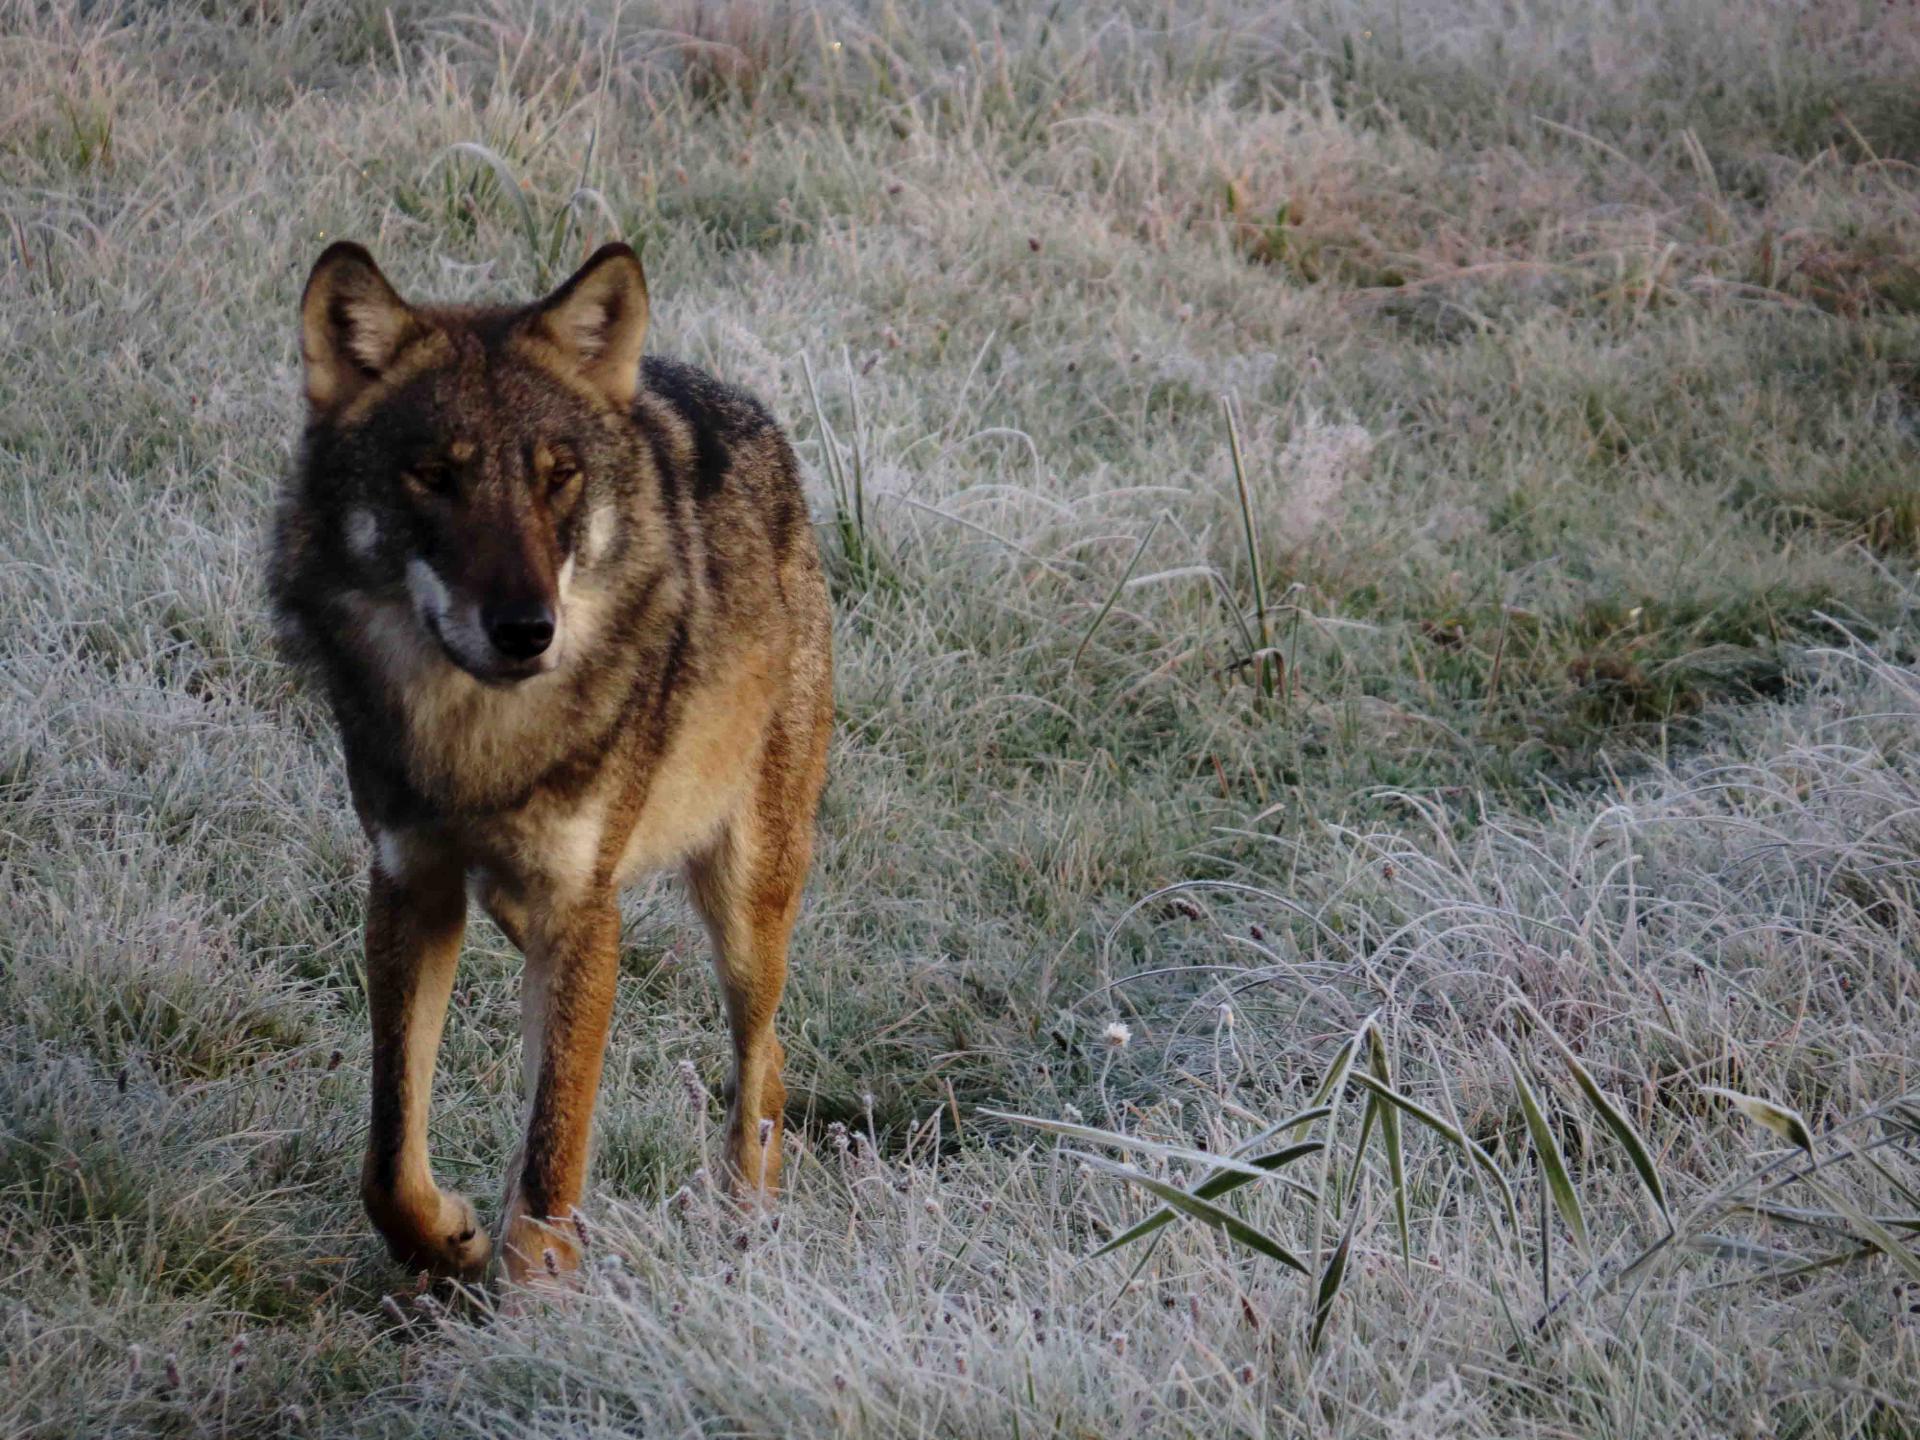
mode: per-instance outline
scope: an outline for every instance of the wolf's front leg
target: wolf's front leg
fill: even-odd
[[[387,857],[372,871],[366,931],[367,986],[372,1028],[371,1108],[368,1146],[362,1172],[362,1195],[367,1211],[397,1261],[442,1274],[472,1276],[485,1267],[490,1244],[466,1198],[440,1191],[431,1174],[427,1151],[427,1126],[433,1073],[465,922],[465,897],[460,867],[424,852],[407,854],[390,836],[382,845]]]
[[[523,1069],[530,1100],[525,1138],[511,1175],[502,1242],[507,1276],[517,1282],[536,1282],[578,1268],[585,1243],[577,1208],[585,1182],[592,1119],[616,989],[619,916],[612,893],[603,890],[530,920],[526,940],[527,968],[523,984]]]

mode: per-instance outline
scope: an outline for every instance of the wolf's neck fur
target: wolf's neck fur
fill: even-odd
[[[583,576],[568,596],[568,656],[557,670],[508,686],[484,684],[455,665],[422,626],[406,598],[354,594],[342,597],[344,633],[352,637],[337,691],[351,688],[359,702],[339,715],[351,763],[378,776],[377,790],[402,811],[457,815],[514,809],[540,790],[578,789],[623,730],[636,723],[667,726],[686,680],[686,635],[699,605],[695,582],[668,569],[618,594]]]

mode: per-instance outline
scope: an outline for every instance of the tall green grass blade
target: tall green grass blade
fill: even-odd
[[[1270,1125],[1235,1145],[1231,1153],[1237,1156],[1246,1155],[1279,1136],[1297,1132],[1318,1121],[1327,1118],[1332,1112],[1332,1107],[1324,1104],[1317,1104],[1311,1108],[1300,1111]]]
[[[1310,1273],[1305,1265],[1294,1253],[1262,1231],[1229,1212],[1175,1186],[1128,1165],[1083,1152],[1068,1151],[1064,1153],[1100,1171],[1129,1181],[1148,1191],[1176,1210],[1223,1233],[1236,1242],[1272,1259],[1304,1276]]]
[[[1410,1234],[1403,1140],[1398,1112],[1389,1106],[1381,1108],[1380,1117],[1381,1138],[1387,1152],[1390,1180],[1393,1191],[1396,1223],[1404,1264],[1410,1264]],[[1370,1071],[1380,1083],[1391,1088],[1393,1083],[1385,1041],[1378,1023],[1370,1020],[1367,1027]]]
[[[983,1108],[975,1112],[979,1115],[1023,1125],[1069,1138],[1128,1150],[1166,1160],[1175,1160],[1236,1173],[1249,1181],[1265,1178],[1267,1171],[1249,1162],[1224,1154],[1146,1140],[1091,1126]]]
[[[1365,1152],[1382,1110],[1390,1108],[1376,1096],[1369,1094],[1363,1114],[1360,1131],[1354,1146],[1352,1162],[1344,1190],[1346,1198],[1350,1204],[1357,1191],[1364,1171]]]
[[[1349,1075],[1359,1045],[1360,1035],[1373,1020],[1370,1016],[1355,1036],[1347,1040],[1336,1054],[1320,1084],[1311,1098],[1309,1104],[1316,1107],[1336,1100]]]
[[[865,424],[861,409],[859,389],[849,349],[843,346],[843,367],[846,374],[851,411],[853,472],[852,477],[852,491],[855,531],[861,538],[864,554],[866,533],[865,516]]]
[[[1356,1223],[1351,1217],[1345,1231],[1323,1270],[1317,1287],[1314,1311],[1309,1337],[1309,1351],[1317,1351],[1335,1300],[1344,1282]]]
[[[1163,1208],[1093,1252],[1095,1258],[1133,1243],[1155,1232],[1178,1217],[1172,1209]],[[1249,1163],[1263,1171],[1275,1171],[1326,1148],[1321,1141],[1310,1141],[1296,1144],[1283,1149],[1254,1157]],[[1214,1199],[1251,1182],[1251,1178],[1236,1170],[1213,1175],[1187,1193],[1204,1200]],[[1300,1186],[1309,1198],[1318,1198],[1308,1187]]]
[[[1920,1285],[1920,1253],[1904,1242],[1885,1224],[1856,1205],[1836,1188],[1817,1176],[1810,1176],[1806,1183],[1829,1205],[1844,1215],[1866,1241],[1906,1273],[1910,1281]]]
[[[1538,1021],[1540,1031],[1557,1050],[1566,1068],[1596,1114],[1626,1152],[1643,1186],[1671,1231],[1673,1224],[1662,1180],[1649,1148],[1631,1123],[1599,1086],[1587,1069],[1561,1037],[1542,1021]]]
[[[1893,1191],[1909,1204],[1920,1205],[1920,1192],[1885,1166],[1870,1153],[1861,1151],[1856,1153],[1858,1158],[1884,1180]]]
[[[1583,1253],[1590,1254],[1590,1245],[1583,1211],[1559,1144],[1538,1097],[1517,1061],[1509,1054],[1506,1059],[1532,1143],[1555,1207]],[[1543,1235],[1543,1246],[1549,1238]]]
[[[1231,401],[1223,395],[1221,403],[1227,426],[1255,606],[1255,626],[1260,642],[1259,651],[1251,658],[1255,668],[1256,681],[1264,699],[1272,699],[1275,689],[1271,672],[1272,639],[1266,595],[1265,580],[1249,484],[1247,479],[1237,422]]]
[[[851,512],[842,460],[837,440],[827,420],[808,355],[803,351],[800,356],[803,376],[820,437],[824,465],[838,514],[844,516]]]
[[[1813,1229],[1843,1230],[1849,1217],[1835,1211],[1817,1210],[1760,1203],[1742,1203],[1733,1206],[1736,1210],[1780,1223]],[[1920,1217],[1876,1215],[1873,1219],[1891,1229],[1903,1229],[1920,1233]]]
[[[1694,1293],[1705,1294],[1732,1288],[1751,1289],[1803,1278],[1808,1275],[1861,1261],[1881,1253],[1869,1243],[1848,1251],[1838,1252],[1754,1274],[1744,1275],[1702,1286]],[[1740,1256],[1738,1242],[1731,1242],[1731,1247],[1723,1252],[1711,1243],[1695,1247],[1712,1253],[1722,1253],[1727,1258],[1757,1258],[1757,1256]],[[1705,1242],[1724,1241],[1728,1237],[1702,1236]],[[1759,1251],[1767,1247],[1747,1247]]]
[[[1550,1189],[1543,1169],[1538,1178],[1537,1201],[1539,1238],[1538,1257],[1542,1303],[1549,1307],[1552,1302],[1552,1245]]]
[[[1685,1243],[1688,1250],[1718,1258],[1753,1263],[1785,1264],[1797,1261],[1798,1257],[1789,1251],[1742,1238],[1715,1232],[1703,1232],[1689,1237]]]
[[[1510,1185],[1496,1164],[1483,1148],[1457,1127],[1365,1072],[1355,1071],[1352,1078],[1397,1107],[1462,1150],[1494,1183],[1511,1226],[1517,1231],[1519,1227],[1517,1205]]]
[[[1165,516],[1164,511],[1157,515],[1140,540],[1123,571],[1073,653],[1068,669],[1072,673],[1100,626],[1114,606]]]

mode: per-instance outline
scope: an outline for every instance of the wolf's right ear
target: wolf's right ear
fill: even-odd
[[[354,242],[335,242],[319,257],[308,279],[301,304],[301,335],[306,391],[311,410],[319,416],[335,413],[382,375],[421,328],[417,318],[380,271],[367,250]]]

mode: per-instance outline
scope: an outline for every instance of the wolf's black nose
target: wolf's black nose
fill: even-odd
[[[514,660],[530,660],[542,654],[551,643],[555,629],[552,611],[545,603],[538,601],[521,601],[483,608],[482,620],[490,642],[502,654]]]

